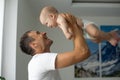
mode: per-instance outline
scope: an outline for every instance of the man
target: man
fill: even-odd
[[[29,31],[24,34],[21,38],[20,43],[20,47],[22,51],[29,55],[33,56],[28,65],[28,76],[29,80],[61,80],[57,70],[61,68],[67,67],[77,63],[86,59],[90,56],[90,50],[89,50],[84,38],[83,39],[82,32],[82,31],[78,29],[78,26],[77,28],[75,24],[74,26],[76,27],[74,27],[73,31],[75,35],[74,36],[73,41],[74,45],[74,49],[72,51],[61,53],[51,53],[50,50],[51,45],[53,42],[52,40],[48,38],[46,33],[45,32],[33,31]]]

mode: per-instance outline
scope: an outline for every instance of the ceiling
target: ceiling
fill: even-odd
[[[70,0],[28,0],[30,1],[30,5],[31,5],[33,10],[38,17],[39,15],[39,14],[42,8],[47,5],[51,5],[57,8],[59,12],[69,12],[77,16],[106,16],[110,17],[108,16],[116,17],[120,17],[120,3],[114,3],[116,4],[109,3],[111,4],[101,3],[72,3],[72,1]]]

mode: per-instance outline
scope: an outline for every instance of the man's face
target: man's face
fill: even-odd
[[[45,32],[33,31],[32,30],[29,34],[29,36],[30,36],[36,40],[33,41],[33,45],[38,49],[40,49],[44,51],[47,50],[49,50],[51,45],[53,42],[52,40],[48,38]]]

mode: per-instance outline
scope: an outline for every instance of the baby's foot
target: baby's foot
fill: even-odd
[[[109,41],[111,44],[111,45],[116,46],[120,40],[120,34],[119,36],[120,30],[114,30],[110,32],[110,33],[112,37]]]

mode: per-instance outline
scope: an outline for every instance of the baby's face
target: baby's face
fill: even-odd
[[[45,22],[46,26],[50,27],[51,28],[57,27],[57,24],[55,19],[51,17],[48,17]]]
[[[53,28],[58,26],[55,18],[51,16],[46,17],[45,15],[45,17],[41,17],[40,21],[41,21],[42,24],[48,27]]]

